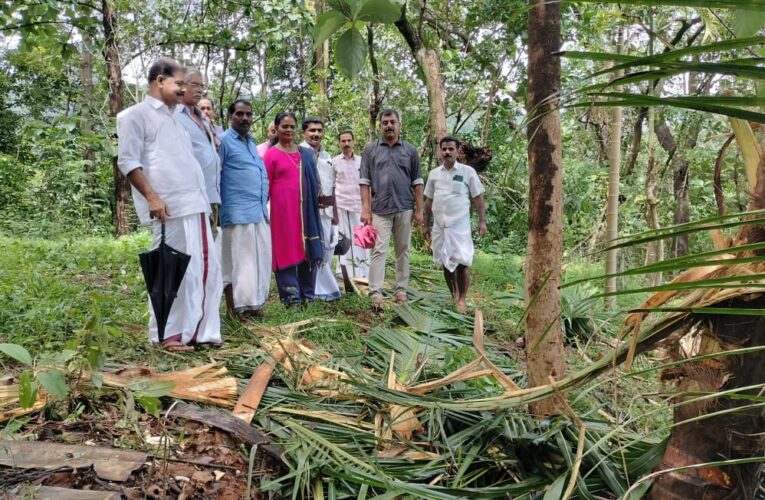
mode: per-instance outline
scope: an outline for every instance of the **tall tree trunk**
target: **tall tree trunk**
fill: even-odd
[[[404,11],[401,18],[394,24],[407,43],[418,67],[422,72],[427,93],[429,108],[429,121],[430,129],[428,139],[431,149],[435,149],[435,143],[441,137],[447,134],[446,117],[445,92],[441,77],[440,62],[440,55],[437,50],[426,47],[420,34],[414,28],[408,20]]]
[[[561,379],[565,371],[562,331],[560,320],[561,305],[560,292],[563,234],[562,216],[563,188],[561,122],[557,96],[560,89],[560,58],[554,55],[560,50],[561,15],[559,3],[542,0],[529,0],[530,8],[528,19],[529,49],[527,111],[529,116],[528,129],[529,203],[525,290],[528,312],[525,322],[525,331],[529,387],[548,384],[550,378]],[[538,416],[561,413],[563,404],[556,398],[549,398],[532,404],[530,409]]]
[[[718,210],[718,215],[725,215],[725,207],[722,183],[722,169],[724,164],[725,154],[728,148],[735,138],[732,134],[725,142],[720,149],[716,158],[714,172],[714,181],[713,181],[716,203]]]
[[[609,168],[606,219],[606,239],[609,246],[618,238],[619,192],[620,183],[622,124],[622,107],[614,107],[611,113],[610,139],[609,146]],[[618,249],[607,250],[606,259],[606,275],[612,275],[617,272],[618,262]],[[606,279],[605,293],[615,293],[617,289],[617,279],[614,275]],[[617,53],[621,53],[623,46],[623,30],[619,25],[616,39]],[[607,308],[612,309],[616,307],[616,299],[615,295],[606,296],[605,303]],[[624,72],[619,71],[614,76],[619,79]],[[621,92],[621,86],[614,88],[614,92]]]
[[[632,128],[632,136],[630,150],[630,154],[625,164],[623,175],[626,176],[631,175],[637,162],[640,150],[642,139],[642,131],[643,123],[647,116],[648,109],[644,107],[645,108],[639,108],[638,115]]]
[[[115,117],[124,108],[124,86],[119,55],[119,49],[116,37],[117,21],[116,13],[113,8],[112,0],[102,0],[102,18],[105,42],[103,51],[107,68],[109,87],[109,100],[110,116]],[[113,217],[117,236],[128,234],[130,228],[128,223],[127,214],[130,193],[129,184],[127,180],[117,167],[117,160],[116,155],[113,159],[114,195],[115,199]]]
[[[700,130],[700,122],[693,117],[689,117],[690,122],[685,139],[682,145],[678,145],[665,120],[658,121],[655,126],[655,131],[659,143],[667,153],[673,169],[673,187],[675,206],[673,221],[675,225],[682,224],[689,222],[690,203],[689,198],[689,167],[688,152],[695,147]],[[684,234],[673,238],[672,257],[687,255],[689,242],[688,235]]]
[[[315,63],[314,72],[316,79],[318,89],[319,105],[319,115],[323,118],[327,120],[329,113],[327,98],[328,82],[327,76],[329,65],[329,41],[327,39],[315,49]],[[325,0],[315,0],[315,14],[317,19],[325,10]]]
[[[487,148],[490,131],[492,110],[495,97],[499,87],[499,81],[502,76],[502,69],[506,60],[507,55],[505,52],[497,68],[495,69],[492,81],[486,106],[486,109],[484,121],[484,125],[481,136],[481,141],[480,148]]]
[[[92,39],[89,33],[83,31],[82,36],[82,48],[80,54],[80,82],[81,86],[80,111],[80,129],[85,134],[92,133],[92,124],[93,80],[93,60],[91,52]],[[92,148],[88,147],[84,153],[84,159],[86,163],[86,170],[89,179],[93,184],[97,183],[94,177],[95,167],[95,153]]]
[[[653,108],[649,108],[648,113],[648,158],[645,185],[646,199],[647,205],[646,216],[647,224],[650,229],[654,230],[659,228],[657,205],[658,201],[656,194],[657,183],[655,163],[655,136],[654,131],[655,113]],[[647,247],[645,263],[648,264],[664,260],[664,244],[663,240],[658,240],[653,242],[649,242]],[[652,286],[656,286],[660,284],[662,279],[662,272],[657,272],[650,275],[648,283]]]
[[[372,72],[372,94],[370,102],[369,111],[370,126],[369,133],[369,142],[373,141],[377,135],[377,124],[378,114],[380,113],[382,104],[382,97],[380,87],[380,80],[379,69],[374,48],[374,33],[371,24],[367,24],[367,38],[368,50]]]

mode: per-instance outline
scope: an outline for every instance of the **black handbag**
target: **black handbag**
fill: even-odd
[[[350,248],[352,243],[351,239],[347,237],[341,232],[339,235],[339,240],[334,249],[334,255],[339,256],[346,254]]]

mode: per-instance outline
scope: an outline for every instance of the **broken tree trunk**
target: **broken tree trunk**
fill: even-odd
[[[733,459],[761,457],[764,444],[765,426],[761,407],[745,396],[758,397],[760,387],[735,394],[685,404],[676,408],[674,415],[674,426],[660,469],[668,469]],[[758,463],[724,467],[694,468],[662,474],[655,479],[649,495],[652,500],[701,498],[712,500],[727,498],[751,498],[756,488]],[[663,373],[662,378],[676,380],[678,391],[697,394],[683,398],[688,401],[703,393],[723,392],[765,383],[765,364],[761,351],[738,356],[727,356],[685,364]],[[685,335],[701,337],[694,344],[702,347],[684,355],[697,356],[728,349],[760,346],[765,344],[765,316],[711,315],[705,314],[696,317],[699,329]],[[765,296],[752,300],[746,296],[716,305],[725,308],[765,308]]]

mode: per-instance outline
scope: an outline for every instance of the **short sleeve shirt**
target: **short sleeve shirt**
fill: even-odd
[[[424,195],[433,200],[433,211],[435,223],[442,227],[447,227],[451,225],[465,217],[469,217],[471,199],[484,193],[484,188],[476,172],[472,167],[456,162],[454,166],[448,170],[443,165],[430,172],[425,188]]]
[[[362,155],[359,184],[370,186],[372,199],[371,208],[373,213],[379,215],[386,215],[414,209],[414,196],[412,188],[424,184],[420,172],[420,162],[418,154],[414,146],[408,142],[400,140],[391,146],[381,140],[377,140],[367,145]]]

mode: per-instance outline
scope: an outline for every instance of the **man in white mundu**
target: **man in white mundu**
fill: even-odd
[[[354,136],[352,130],[345,130],[339,134],[338,138],[342,153],[331,160],[336,172],[335,197],[339,221],[338,227],[341,234],[353,241],[353,228],[361,225],[361,210],[362,206],[359,182],[360,176],[361,157],[354,153]],[[346,253],[340,256],[338,264],[338,273],[343,266],[345,271],[344,279],[351,279],[355,277],[367,278],[369,269],[369,250],[356,245],[352,244]],[[346,289],[351,285],[347,282]]]
[[[425,200],[425,233],[429,233],[433,218],[432,237],[433,262],[443,267],[444,276],[459,313],[466,313],[466,297],[469,284],[469,268],[472,264],[474,249],[471,231],[470,208],[472,200],[479,217],[478,233],[480,237],[484,236],[487,230],[485,218],[484,188],[477,174],[473,168],[455,161],[459,147],[459,140],[448,135],[440,140],[439,145],[444,164],[430,172],[424,192]]]
[[[117,116],[118,148],[118,166],[131,182],[135,209],[142,224],[151,224],[153,234],[152,249],[160,245],[161,225],[165,224],[166,244],[192,257],[169,314],[163,346],[169,350],[193,350],[192,343],[221,343],[219,308],[222,287],[219,262],[208,220],[210,208],[202,168],[194,156],[190,137],[174,113],[174,109],[179,103],[184,81],[184,71],[178,63],[171,59],[160,59],[151,66],[148,77],[149,91],[144,101],[125,110]],[[149,302],[150,319],[149,334],[151,342],[158,342],[156,316]]]
[[[243,316],[263,316],[262,309],[268,298],[271,280],[272,250],[269,217],[267,205],[269,189],[268,177],[264,163],[257,151],[257,145],[250,133],[252,122],[252,107],[249,101],[238,99],[227,108],[231,127],[221,135],[220,155],[223,166],[221,184],[222,202],[221,223],[223,230],[222,255],[224,292],[229,312]]]
[[[338,215],[335,200],[335,170],[329,155],[323,148],[321,143],[324,137],[324,125],[322,119],[315,117],[308,117],[303,120],[302,128],[304,140],[300,146],[313,149],[315,153],[320,183],[320,190],[318,203],[322,230],[322,240],[324,247],[324,258],[317,271],[314,293],[316,299],[327,301],[337,300],[340,296],[340,290],[331,267],[336,239],[332,236],[337,234]]]

